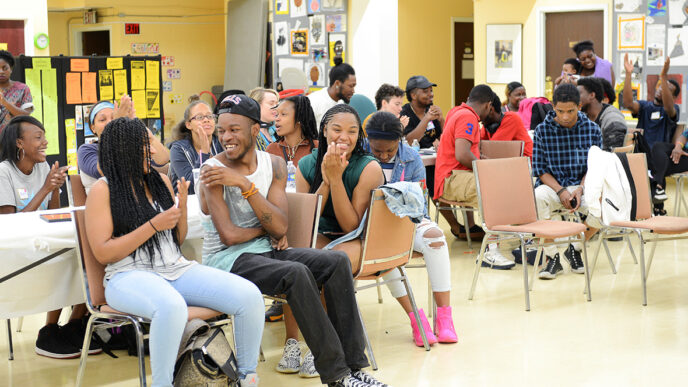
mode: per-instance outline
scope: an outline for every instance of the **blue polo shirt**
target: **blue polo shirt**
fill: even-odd
[[[644,136],[650,148],[656,143],[661,142],[671,142],[673,134],[677,126],[677,122],[680,114],[679,106],[675,104],[676,116],[672,118],[667,115],[663,105],[655,105],[654,102],[638,100],[640,107],[639,112],[632,117],[638,118],[637,127],[644,129]]]

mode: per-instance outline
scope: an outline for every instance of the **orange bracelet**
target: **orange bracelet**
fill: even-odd
[[[248,191],[244,192],[241,193],[243,198],[246,199],[258,192],[260,191],[256,188],[254,183],[252,183],[250,188]]]

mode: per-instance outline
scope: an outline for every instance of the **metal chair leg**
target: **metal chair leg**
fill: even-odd
[[[434,300],[432,288],[432,284],[431,286],[429,275],[428,277],[428,309],[429,313],[432,313],[434,304]],[[427,270],[427,265],[426,267],[426,272]]]
[[[644,246],[644,242],[645,243],[643,239],[642,232],[636,229],[636,233],[639,239],[640,245],[640,272],[641,276],[642,294],[642,305],[645,306],[647,305],[646,278],[645,267]]]
[[[608,239],[603,239],[602,242],[605,249],[609,264],[610,264],[611,269],[614,274],[617,274],[616,268],[610,251],[608,247],[607,240]]]
[[[402,277],[403,282],[410,300],[417,325],[421,334],[424,346],[426,351],[430,351],[430,346],[427,339],[420,317],[413,293],[407,277],[403,267],[398,267]]]
[[[21,332],[23,325],[24,316],[18,318],[17,326],[16,331],[17,332]]]
[[[607,229],[606,228],[601,230],[599,235],[598,238],[598,242],[592,262],[592,266],[590,268],[590,278],[592,278],[592,276],[596,267],[597,259],[602,245],[605,237],[607,233]]]
[[[467,242],[469,249],[472,249],[472,241],[470,233],[470,228],[468,224],[468,220],[467,211],[464,209],[461,210],[463,216],[464,222],[464,227],[467,237]]]
[[[378,368],[377,364],[369,338],[367,332],[360,309],[361,308],[357,308],[359,315],[360,320],[362,325],[364,337],[368,354],[370,358],[371,365],[373,370],[378,370]]]
[[[8,335],[9,353],[8,360],[14,360],[13,351],[12,335],[11,328],[11,323],[10,319],[7,319],[7,329]]]
[[[583,249],[584,271],[586,284],[587,298],[588,301],[591,301],[590,274],[588,263],[587,254],[587,250],[585,238],[585,234],[583,231],[580,235]]]
[[[649,272],[650,272],[652,262],[655,252],[657,244],[656,238],[653,242],[647,264],[646,273],[645,275],[646,281],[649,276]]]
[[[377,285],[378,286],[376,286],[378,298],[378,303],[381,304],[383,303],[382,293],[380,283],[380,279],[379,277],[375,280]]]
[[[145,387],[146,385],[145,359],[144,336],[141,325],[137,321],[133,321],[133,325],[135,329],[137,341],[137,347],[139,367],[139,371],[140,385]]]
[[[472,283],[472,285],[470,290],[468,299],[471,300],[473,299],[475,290],[477,283],[477,281],[484,257],[485,250],[487,246],[489,237],[493,234],[487,233],[484,237],[476,262],[476,266]]]
[[[631,242],[629,234],[625,234],[623,238],[627,241],[628,247],[634,262],[634,264],[637,264],[638,262],[636,255]]]
[[[261,345],[259,348],[259,360],[260,362],[264,362],[266,361],[264,353]]]
[[[535,280],[535,276],[539,267],[540,267],[544,258],[544,238],[540,238],[538,243],[537,250],[536,258],[534,264],[534,266],[530,280],[529,286],[529,290],[532,291],[534,286]],[[525,261],[524,265],[527,266],[527,253],[525,256]],[[522,252],[522,262],[523,260],[523,254]]]
[[[530,311],[529,287],[528,282],[528,277],[527,258],[524,239],[522,235],[519,235],[523,264],[523,271],[524,291],[525,295],[526,311]]]
[[[88,354],[88,350],[90,346],[90,343],[94,329],[93,325],[95,318],[94,316],[90,316],[87,323],[85,336],[84,337],[84,341],[82,345],[82,348],[76,382],[76,387],[80,387],[82,385]]]

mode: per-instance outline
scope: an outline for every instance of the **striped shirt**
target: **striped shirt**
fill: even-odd
[[[538,178],[536,185],[543,184],[538,177],[547,173],[551,174],[562,187],[579,185],[587,172],[587,158],[589,149],[594,145],[601,147],[602,140],[599,126],[588,119],[586,115],[579,111],[577,121],[573,127],[569,128],[562,127],[554,119],[557,113],[550,111],[544,121],[537,126],[533,143],[533,157],[532,164],[534,176]]]

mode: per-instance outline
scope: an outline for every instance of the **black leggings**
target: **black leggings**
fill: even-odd
[[[688,171],[688,157],[684,156],[681,156],[678,164],[673,162],[670,157],[671,153],[674,148],[674,144],[668,143],[655,143],[652,149],[652,183],[666,187],[665,180],[665,176],[673,174]]]

